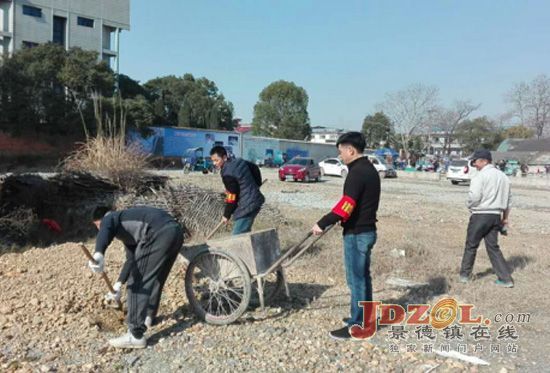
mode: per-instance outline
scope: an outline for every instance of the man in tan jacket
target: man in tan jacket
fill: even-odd
[[[498,244],[498,232],[506,232],[511,204],[510,182],[507,176],[491,164],[492,158],[490,151],[483,149],[475,151],[470,164],[480,172],[471,180],[468,199],[466,204],[471,213],[467,231],[467,235],[460,273],[460,282],[467,283],[470,279],[478,247],[483,238],[487,252],[493,268],[498,278],[495,283],[500,286],[510,288],[515,286],[509,269]]]

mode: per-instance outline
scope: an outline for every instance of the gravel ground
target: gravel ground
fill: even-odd
[[[162,322],[148,331],[149,345],[145,350],[121,351],[107,347],[106,340],[125,331],[123,315],[103,303],[104,286],[98,277],[90,273],[78,245],[69,243],[42,249],[33,248],[0,256],[0,371],[134,371],[143,372],[198,371],[400,371],[405,372],[548,371],[550,336],[545,327],[550,321],[546,311],[550,306],[550,299],[541,295],[548,291],[547,277],[550,261],[545,253],[550,235],[550,191],[514,188],[514,207],[509,236],[501,239],[503,251],[514,268],[515,289],[495,289],[487,255],[481,248],[476,265],[476,279],[469,285],[459,285],[456,280],[468,216],[464,203],[469,188],[448,183],[413,180],[385,179],[382,184],[382,197],[379,215],[379,239],[373,252],[372,265],[375,298],[388,303],[405,304],[411,302],[433,304],[442,297],[450,296],[475,306],[474,312],[493,319],[497,313],[509,314],[530,313],[530,323],[511,323],[519,333],[517,353],[489,353],[490,344],[498,342],[495,337],[480,342],[487,348],[482,352],[467,351],[489,362],[490,366],[480,366],[426,352],[407,352],[404,344],[399,352],[391,351],[388,329],[383,329],[370,341],[336,342],[327,337],[327,331],[338,328],[349,307],[349,293],[345,285],[340,234],[335,228],[287,271],[292,299],[280,296],[264,311],[251,309],[236,323],[226,326],[213,326],[200,322],[191,312],[183,290],[183,264],[177,262],[167,283],[161,306]],[[287,221],[277,223],[283,248],[297,241],[335,202],[341,193],[342,178],[326,178],[323,182],[310,184],[279,182],[273,170],[262,170],[269,181],[262,188],[269,204],[280,211]],[[178,172],[168,172],[175,182],[188,182],[218,191],[223,190],[219,175],[182,175]],[[107,253],[108,274],[113,279],[124,260],[120,243],[114,243]],[[420,284],[416,287],[395,286],[395,278]],[[271,227],[274,223],[265,218],[257,220],[256,228]],[[418,350],[431,343],[415,340]],[[494,322],[492,333],[505,324]],[[437,349],[441,341],[439,336],[432,348]]]

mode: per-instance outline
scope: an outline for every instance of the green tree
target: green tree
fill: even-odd
[[[129,127],[134,127],[138,129],[143,130],[147,127],[153,125],[155,120],[154,109],[151,103],[142,95],[139,95],[134,98],[125,99],[123,102],[124,109],[126,110],[127,119],[127,123]]]
[[[178,116],[180,126],[197,128],[218,129],[224,129],[229,130],[233,129],[233,107],[231,103],[225,100],[224,95],[219,93],[215,83],[205,78],[196,79],[190,74],[184,74],[183,81],[185,95]]]
[[[89,134],[89,127],[95,129],[96,121],[87,119],[85,113],[86,109],[90,110],[90,100],[95,97],[111,97],[114,91],[114,75],[112,71],[105,62],[97,62],[98,56],[97,52],[83,50],[80,48],[73,48],[68,51],[65,63],[59,71],[59,76],[61,81],[68,90],[71,95],[72,103],[81,117],[84,132],[87,138]]]
[[[378,112],[373,115],[367,115],[363,122],[362,128],[362,132],[365,136],[367,148],[375,148],[379,146],[380,142],[385,142],[387,146],[390,146],[392,141],[393,135],[393,130],[390,119],[382,112]]]
[[[288,139],[292,139],[303,140],[311,135],[311,130],[309,116],[307,111],[308,101],[308,96],[304,88],[299,87],[292,82],[281,80],[272,83],[261,91],[259,96],[259,100],[254,107],[254,117],[252,123],[253,133],[258,135]]]
[[[458,127],[456,133],[456,137],[462,145],[465,152],[470,153],[480,148],[485,148],[493,151],[503,139],[501,131],[497,129],[496,124],[484,116],[469,120],[464,120]]]
[[[155,121],[163,125],[177,126],[178,122],[178,114],[184,95],[181,79],[173,75],[163,77],[159,77],[146,82],[144,86],[151,98],[155,116]]]
[[[146,89],[137,81],[128,76],[123,74],[119,74],[118,79],[119,91],[123,99],[135,98],[139,96],[147,97],[148,94]]]
[[[3,129],[15,135],[30,134],[44,134],[69,135],[79,134],[79,123],[84,124],[92,117],[89,103],[91,86],[103,92],[112,92],[113,74],[104,63],[97,63],[97,53],[73,49],[68,52],[61,46],[52,43],[17,51],[10,57],[5,57],[0,68],[0,123]],[[72,94],[68,100],[65,87]]]
[[[186,74],[182,77],[170,76],[156,78],[147,82],[144,86],[148,93],[155,117],[155,121],[167,125],[197,128],[220,129],[233,129],[233,106],[219,91],[215,83],[205,78],[195,79],[192,74]]]
[[[522,125],[517,125],[508,128],[503,131],[503,137],[506,138],[511,138],[528,139],[534,137],[535,133],[536,132],[532,129]]]

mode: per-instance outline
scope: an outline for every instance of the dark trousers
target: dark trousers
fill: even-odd
[[[130,330],[134,337],[141,338],[146,330],[144,323],[147,315],[156,314],[160,301],[163,286],[176,259],[183,242],[183,233],[181,227],[176,224],[171,224],[154,234],[150,241],[138,245],[134,256],[134,260],[128,285],[127,305],[128,309],[127,322]]]
[[[501,220],[501,216],[496,214],[472,214],[470,218],[467,230],[467,235],[460,273],[461,276],[469,277],[472,272],[478,248],[482,239],[484,239],[486,249],[493,268],[498,278],[503,281],[512,281],[510,271],[499,247],[498,242],[498,235],[500,228]]]

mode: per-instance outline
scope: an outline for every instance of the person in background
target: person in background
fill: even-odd
[[[470,163],[479,171],[471,181],[468,199],[466,204],[471,213],[467,231],[465,247],[461,265],[459,281],[463,283],[469,283],[472,272],[478,248],[482,239],[484,240],[487,252],[497,279],[495,284],[507,288],[513,287],[514,283],[509,269],[498,244],[498,232],[505,232],[509,223],[509,215],[511,207],[511,197],[510,182],[507,176],[491,164],[492,158],[490,151],[483,149],[475,151]]]
[[[227,224],[230,218],[233,217],[234,221],[232,233],[234,235],[250,232],[255,219],[265,201],[264,197],[260,190],[262,184],[261,173],[257,165],[239,158],[228,158],[227,152],[225,148],[221,146],[214,146],[210,152],[212,160],[216,168],[220,170],[223,183],[226,189],[225,207],[222,219],[223,224]]]

